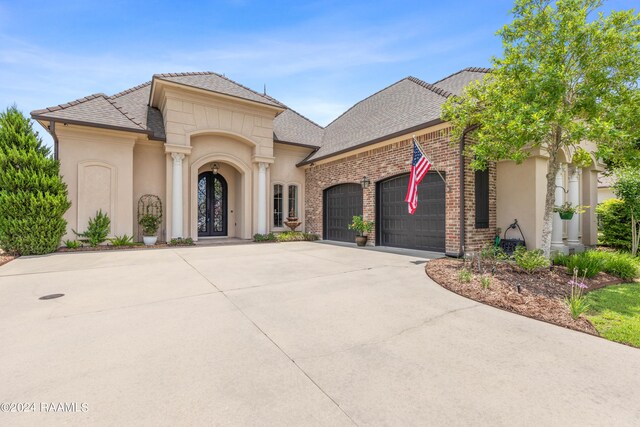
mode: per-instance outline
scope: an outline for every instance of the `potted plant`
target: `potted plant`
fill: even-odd
[[[580,214],[584,213],[589,206],[584,206],[578,205],[574,206],[568,201],[559,206],[555,206],[553,211],[559,213],[561,220],[571,220],[575,214]]]
[[[362,215],[357,215],[352,217],[352,223],[347,227],[351,230],[356,231],[356,242],[358,246],[365,246],[367,241],[367,236],[365,233],[371,232],[373,228],[373,222],[363,220]]]
[[[162,217],[148,213],[140,217],[139,224],[143,230],[143,238],[144,244],[148,246],[155,245],[157,238],[157,233]]]

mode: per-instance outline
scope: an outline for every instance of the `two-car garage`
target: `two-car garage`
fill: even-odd
[[[376,185],[376,245],[440,252],[445,252],[445,184],[437,173],[428,173],[418,187],[418,208],[413,216],[408,213],[407,204],[404,200],[409,180],[409,174],[403,174],[380,181]],[[353,215],[363,215],[362,194],[361,185],[349,183],[336,185],[325,190],[323,212],[324,232],[323,238],[329,240],[353,242],[355,234],[347,228]]]

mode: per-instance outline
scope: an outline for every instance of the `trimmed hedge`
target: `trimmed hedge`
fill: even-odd
[[[598,218],[598,227],[600,234],[600,244],[626,250],[631,250],[631,216],[623,201],[619,199],[610,199],[603,202],[597,206],[596,211]]]
[[[62,215],[71,207],[67,195],[67,187],[59,175],[59,162],[50,157],[50,151],[32,128],[32,124],[14,105],[0,114],[0,248],[11,254],[20,255],[42,254],[55,251],[59,245],[62,236],[65,232],[67,224]]]

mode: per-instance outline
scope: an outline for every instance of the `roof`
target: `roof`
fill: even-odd
[[[414,77],[407,77],[358,102],[324,128],[266,94],[261,94],[216,73],[202,72],[155,74],[152,80],[111,96],[99,93],[64,104],[31,112],[32,117],[39,120],[50,120],[144,133],[152,139],[166,140],[162,114],[157,108],[149,106],[152,87],[157,79],[263,104],[284,110],[274,119],[273,139],[278,142],[308,147],[316,149],[303,163],[325,158],[369,144],[439,123],[442,104],[451,96],[460,95],[464,87],[472,81],[482,79],[491,69],[474,67],[464,69],[431,84]]]
[[[179,73],[157,74],[152,77],[155,79],[169,81],[192,87],[256,102],[272,106],[281,107],[283,105],[272,98],[258,93],[240,84],[229,79],[222,75],[212,72],[192,72],[190,73]]]

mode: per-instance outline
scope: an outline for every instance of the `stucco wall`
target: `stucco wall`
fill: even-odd
[[[64,215],[68,223],[67,232],[63,239],[75,239],[76,237],[72,230],[82,232],[86,230],[89,218],[93,217],[99,209],[108,214],[111,220],[111,235],[133,234],[133,149],[135,141],[135,135],[118,132],[114,132],[69,125],[59,128],[57,132],[59,141],[58,152],[61,165],[61,174],[68,187],[71,208]]]
[[[274,227],[273,221],[274,203],[274,184],[283,184],[283,217],[285,221],[289,213],[287,209],[288,203],[288,189],[289,185],[296,185],[298,188],[298,217],[302,224],[297,230],[304,230],[305,226],[305,184],[305,170],[295,166],[310,154],[311,149],[276,143],[274,146],[274,151],[275,161],[270,167],[269,206],[268,228],[273,231],[279,231],[290,230],[285,226],[281,228]]]
[[[138,240],[142,239],[139,226],[137,223],[138,202],[141,196],[148,194],[159,196],[163,206],[163,220],[158,235],[160,240],[166,240],[166,215],[167,205],[165,183],[165,176],[166,172],[165,161],[165,157],[163,143],[159,141],[144,141],[138,140],[133,150],[133,222],[134,238]]]

